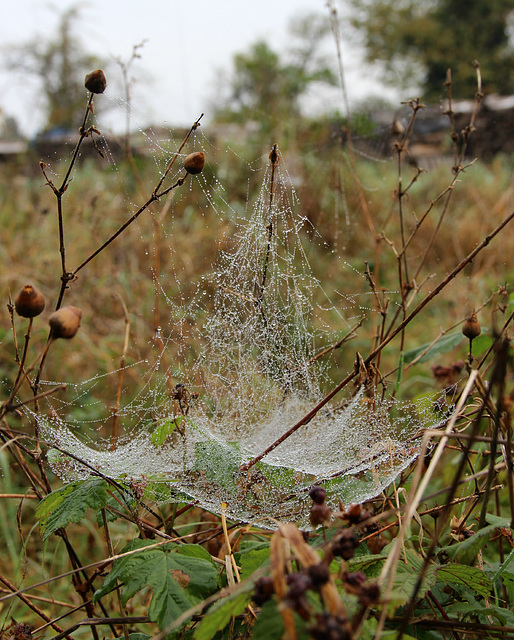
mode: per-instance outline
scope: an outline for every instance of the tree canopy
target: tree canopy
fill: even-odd
[[[288,50],[280,54],[264,41],[255,42],[247,52],[235,54],[233,64],[233,71],[227,82],[227,97],[216,115],[217,121],[258,122],[260,134],[284,134],[284,127],[301,114],[301,99],[314,82],[334,84],[335,75],[323,57],[318,54],[319,41],[328,31],[327,22],[321,18],[310,16],[294,23],[290,30],[292,44]]]
[[[427,0],[421,4],[418,0],[352,0],[355,9],[354,24],[363,33],[367,62],[381,62],[394,82],[410,86],[414,84],[422,89],[424,99],[437,99],[443,93],[447,70],[452,68],[453,92],[456,97],[467,98],[473,96],[477,86],[474,64],[475,59],[480,65],[484,91],[490,93],[509,94],[514,92],[514,77],[511,72],[514,61],[514,49],[509,32],[509,25],[514,15],[513,0]]]
[[[78,8],[72,7],[61,14],[56,33],[47,38],[39,37],[17,46],[10,46],[4,54],[5,67],[11,71],[31,75],[38,80],[39,90],[44,98],[46,113],[46,130],[58,127],[75,129],[83,114],[85,106],[84,75],[101,64],[98,57],[86,53],[82,44],[75,32],[75,26],[78,16]]]

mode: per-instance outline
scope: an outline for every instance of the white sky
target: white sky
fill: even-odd
[[[60,11],[74,5],[80,7],[81,18],[77,25],[83,43],[88,50],[106,59],[113,56],[128,60],[134,45],[146,40],[134,70],[136,80],[133,103],[135,124],[140,125],[165,123],[169,125],[190,124],[204,111],[207,119],[217,92],[216,80],[219,70],[229,71],[234,53],[245,51],[258,39],[264,39],[278,52],[287,48],[287,29],[291,18],[314,12],[327,15],[326,0],[193,0],[100,0],[56,0],[52,3],[41,0],[1,0],[0,42],[5,46],[25,42],[42,35],[47,38],[55,33]],[[42,124],[41,100],[27,81],[0,72],[0,107],[5,114],[16,116],[24,133],[34,134]],[[356,98],[373,89],[369,82],[369,69],[364,75],[355,57],[349,50],[344,52],[349,98]],[[119,97],[119,85],[111,83],[105,95],[114,98]],[[328,40],[326,49],[333,57],[334,69],[336,64],[335,45]],[[121,129],[124,116],[119,110],[116,115]]]

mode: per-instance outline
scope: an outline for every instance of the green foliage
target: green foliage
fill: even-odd
[[[229,623],[233,617],[242,613],[250,602],[253,589],[253,583],[247,583],[244,588],[239,589],[234,593],[219,601],[211,607],[194,632],[194,640],[211,640],[217,632],[225,628]]]
[[[444,335],[431,346],[431,343],[424,344],[407,351],[403,354],[403,363],[408,364],[416,359],[422,354],[424,354],[417,362],[422,363],[434,357],[434,356],[446,353],[452,350],[460,344],[465,339],[461,331]]]
[[[149,586],[153,592],[148,614],[151,620],[158,623],[161,628],[166,628],[179,616],[216,590],[220,586],[218,572],[208,553],[200,546],[191,544],[179,545],[172,542],[157,548],[145,549],[154,544],[153,541],[137,539],[129,543],[121,552],[141,551],[116,560],[112,569],[100,589],[95,592],[95,602],[115,588],[117,580],[123,583],[122,600],[124,604],[138,592]]]
[[[106,505],[108,496],[107,491],[108,483],[101,478],[93,477],[85,481],[76,481],[51,493],[40,502],[36,510],[36,515],[39,519],[43,540],[47,540],[50,535],[60,528],[64,527],[72,522],[78,522],[83,519],[89,508],[97,511]]]
[[[420,3],[415,0],[352,0],[355,8],[354,24],[364,35],[368,61],[372,62],[381,61],[396,81],[400,78],[404,85],[420,84],[426,99],[438,99],[443,91],[448,68],[452,69],[453,95],[460,98],[468,98],[476,92],[477,83],[473,60],[479,60],[485,91],[506,94],[514,92],[514,83],[508,69],[512,67],[514,53],[508,31],[513,9],[511,0],[436,0]]]
[[[174,418],[169,418],[160,422],[153,432],[151,438],[152,443],[157,447],[161,447],[177,428],[180,429],[185,419],[183,416],[178,416]]]

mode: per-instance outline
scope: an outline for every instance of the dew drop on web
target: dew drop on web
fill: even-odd
[[[185,418],[180,425],[166,385],[156,374],[157,367],[149,366],[143,387],[119,412],[126,431],[113,448],[107,439],[93,442],[75,434],[72,424],[52,415],[38,417],[44,439],[74,456],[68,458],[54,449],[49,456],[53,469],[66,481],[87,477],[96,470],[111,478],[129,477],[150,479],[186,493],[202,507],[218,512],[226,502],[226,514],[234,518],[272,527],[276,521],[291,521],[307,527],[310,502],[308,491],[313,482],[323,482],[332,505],[362,502],[379,494],[418,454],[416,434],[442,422],[425,402],[425,408],[358,391],[346,400],[327,406],[245,473],[239,467],[260,453],[307,414],[335,384],[329,378],[327,362],[317,356],[321,345],[331,345],[347,332],[353,320],[371,309],[359,294],[335,293],[333,303],[312,271],[303,245],[306,220],[297,213],[298,201],[282,159],[274,170],[268,164],[257,199],[248,217],[236,217],[232,209],[226,215],[238,224],[232,242],[221,254],[209,277],[200,277],[192,299],[177,294],[174,302],[168,297],[170,328],[159,327],[165,346],[173,345],[185,356],[172,364],[173,376],[187,390]],[[337,317],[338,327],[334,330],[328,316]],[[170,432],[156,437],[163,425]],[[187,345],[196,345],[190,355]]]

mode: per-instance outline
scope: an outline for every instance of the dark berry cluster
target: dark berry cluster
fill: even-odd
[[[357,596],[362,607],[366,608],[370,606],[378,604],[380,600],[380,588],[378,584],[373,582],[368,583],[365,575],[361,572],[354,572],[352,573],[345,573],[342,575],[342,579],[346,592]]]
[[[324,612],[316,615],[316,622],[309,630],[313,639],[314,640],[352,640],[352,634],[347,619],[341,616],[336,616],[326,612]]]
[[[333,556],[342,558],[345,560],[349,560],[354,557],[355,550],[359,545],[359,539],[351,529],[341,529],[333,538],[330,545],[330,550]]]

